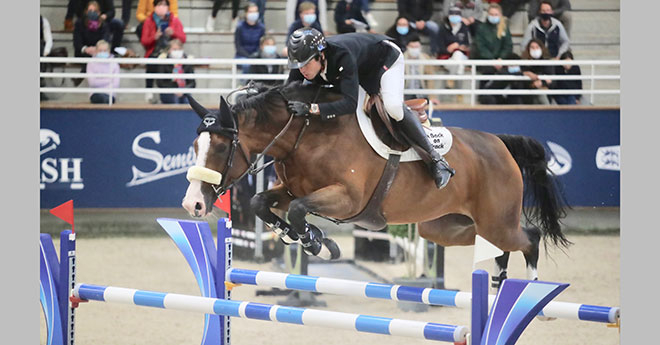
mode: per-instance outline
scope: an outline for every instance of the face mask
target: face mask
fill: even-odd
[[[488,15],[488,21],[492,24],[498,24],[500,21],[500,17],[498,16],[494,16]]]
[[[170,57],[176,59],[178,59],[183,58],[184,52],[183,50],[177,49],[178,50],[174,50],[170,51]]]
[[[91,10],[87,12],[87,18],[91,21],[97,21],[99,18],[99,13],[97,11]]]
[[[513,74],[516,73],[520,73],[521,70],[519,66],[508,66],[508,72]]]
[[[351,4],[352,2],[352,0],[345,0],[347,4]]]
[[[251,12],[246,15],[246,19],[247,21],[252,23],[256,22],[259,18],[259,13],[257,12]]]
[[[551,18],[551,14],[547,13],[542,13],[539,15],[541,19],[545,20],[549,20]]]
[[[308,24],[313,24],[316,20],[316,14],[307,14],[303,16],[303,21]]]
[[[452,15],[448,16],[448,19],[451,24],[457,24],[461,22],[462,18],[460,15]]]
[[[109,58],[110,56],[109,52],[102,51],[104,52],[98,52],[95,56],[95,57],[100,58]]]
[[[400,35],[406,35],[409,31],[409,27],[407,26],[398,26],[397,25],[396,30]]]
[[[410,47],[412,48],[408,48],[408,52],[410,56],[414,58],[418,58],[420,56],[421,52],[421,48],[414,48]]]
[[[274,56],[276,53],[276,46],[274,45],[266,45],[263,47],[263,51],[266,56]]]
[[[540,49],[530,49],[530,56],[535,59],[539,59],[542,55],[542,50]]]

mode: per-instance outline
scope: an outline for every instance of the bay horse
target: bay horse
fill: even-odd
[[[324,122],[318,117],[294,117],[287,111],[287,100],[320,103],[335,100],[342,95],[316,85],[306,85],[296,82],[271,88],[259,85],[248,90],[248,94],[231,106],[221,97],[219,111],[209,111],[189,96],[190,107],[203,119],[193,144],[196,154],[196,165],[190,168],[187,176],[190,183],[182,204],[192,217],[204,217],[210,214],[214,200],[243,176],[258,170],[250,154],[267,154],[273,158],[275,171],[282,183],[253,197],[250,204],[258,217],[286,243],[301,242],[306,253],[328,259],[337,259],[340,254],[339,247],[319,229],[304,219],[309,213],[341,221],[350,219],[362,211],[372,195],[386,163],[370,146],[361,132],[355,115],[346,115]],[[565,216],[566,205],[558,187],[556,179],[548,169],[545,148],[532,137],[512,135],[496,135],[476,130],[448,127],[453,137],[453,145],[445,157],[457,172],[446,187],[438,189],[422,161],[401,163],[388,193],[382,203],[382,214],[389,224],[418,223],[419,236],[441,246],[474,245],[476,233],[502,250],[505,254],[495,259],[499,272],[493,277],[494,285],[505,277],[510,251],[522,251],[527,264],[527,279],[537,279],[537,265],[540,241],[566,248],[570,243],[562,233],[560,219]],[[273,210],[288,211],[288,222],[276,215]],[[521,214],[531,226],[522,228]]]

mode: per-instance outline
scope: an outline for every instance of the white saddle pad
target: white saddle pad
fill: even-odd
[[[378,138],[372,125],[371,119],[366,115],[363,108],[366,97],[366,92],[360,86],[359,93],[357,115],[359,126],[365,138],[377,154],[386,159],[388,158],[390,153],[401,154],[400,162],[406,162],[422,160],[415,150],[411,148],[403,152],[392,150]],[[441,155],[445,155],[451,148],[453,140],[451,133],[446,127],[429,127],[423,126],[426,133],[435,150]]]

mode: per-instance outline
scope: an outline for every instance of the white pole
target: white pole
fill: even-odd
[[[475,100],[476,94],[475,96],[476,84],[476,78],[475,80],[476,74],[476,65],[473,63],[471,66],[471,73],[472,77],[471,82],[471,90],[470,97],[471,101],[470,103],[473,107],[476,103]]]
[[[263,246],[262,235],[264,228],[263,222],[260,218],[255,215],[255,240],[255,250],[254,257],[255,255],[255,260],[260,261],[264,258],[263,251]],[[264,170],[262,170],[257,173],[256,180],[256,194],[261,193],[264,189],[263,185],[264,183]],[[264,158],[265,157],[261,156],[257,163],[257,166],[262,166],[264,163]]]

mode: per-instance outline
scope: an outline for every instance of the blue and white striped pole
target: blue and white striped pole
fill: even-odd
[[[298,290],[341,295],[415,302],[433,305],[449,306],[463,308],[470,308],[472,296],[470,292],[464,292],[427,288],[405,286],[320,277],[232,268],[227,271],[225,280],[234,283]],[[538,314],[543,316],[566,319],[610,323],[616,323],[619,317],[620,308],[552,301]],[[489,306],[494,302],[495,296],[489,295]]]
[[[238,301],[209,298],[205,297],[147,291],[115,287],[109,287],[86,284],[77,284],[73,292],[74,296],[83,299],[161,308],[204,313],[303,325],[344,329],[370,333],[400,336],[448,342],[461,342],[465,340],[468,332],[467,327],[426,322],[405,320],[346,313]]]

